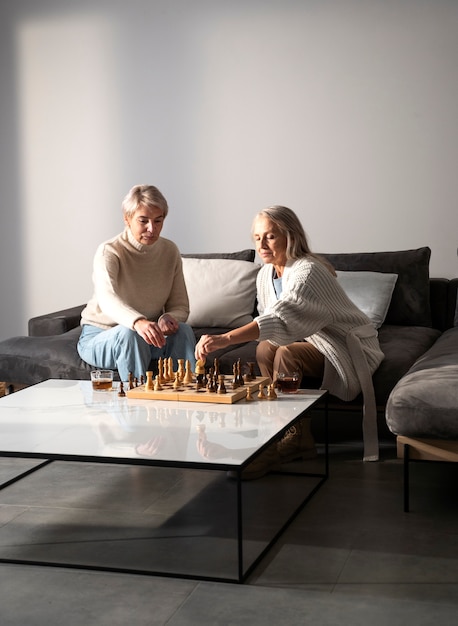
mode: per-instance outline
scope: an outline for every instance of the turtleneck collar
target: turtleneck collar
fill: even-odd
[[[136,240],[128,226],[126,226],[124,232],[125,237],[127,241],[134,249],[143,254],[150,251],[158,242],[150,246],[141,243]]]

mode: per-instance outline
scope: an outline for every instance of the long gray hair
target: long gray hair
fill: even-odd
[[[305,257],[313,258],[323,264],[335,275],[335,271],[331,264],[324,258],[316,254],[311,251],[306,233],[299,219],[293,210],[287,207],[279,205],[275,205],[267,207],[256,215],[255,220],[260,216],[264,216],[276,224],[280,231],[287,239],[286,255],[288,260],[296,260]]]

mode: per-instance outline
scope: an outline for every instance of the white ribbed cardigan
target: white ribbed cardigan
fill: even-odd
[[[282,293],[278,301],[273,286],[274,265],[266,264],[260,270],[257,277],[257,290],[259,315],[256,319],[260,333],[259,340],[268,340],[279,345],[286,345],[292,342],[305,339],[314,345],[325,357],[325,367],[322,388],[344,401],[351,401],[363,390],[366,409],[369,403],[371,414],[366,421],[366,426],[371,432],[372,439],[376,438],[376,415],[372,379],[372,375],[384,358],[378,342],[377,331],[368,318],[353,303],[345,293],[335,277],[323,264],[312,258],[304,258],[287,264],[282,277]],[[378,454],[373,441],[365,451],[365,457],[376,458]]]

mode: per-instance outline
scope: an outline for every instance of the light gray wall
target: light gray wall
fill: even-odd
[[[251,246],[250,227],[253,214],[268,204],[283,203],[299,213],[315,250],[325,252],[393,250],[431,246],[431,276],[457,276],[458,194],[458,80],[458,2],[449,0],[131,0],[127,3],[115,0],[0,0],[0,197],[1,211],[0,252],[0,339],[25,332],[28,317],[85,302],[91,293],[91,262],[97,244],[122,229],[120,206],[123,196],[134,183],[156,183],[172,207],[163,233],[176,241],[183,252],[236,250]]]

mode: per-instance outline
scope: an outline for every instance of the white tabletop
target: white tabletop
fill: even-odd
[[[34,456],[48,458],[70,458],[124,462],[129,459],[142,460],[147,463],[203,466],[210,463],[235,466],[239,465],[292,421],[320,401],[326,392],[302,390],[293,395],[279,394],[277,400],[242,400],[234,404],[216,404],[132,399],[118,396],[117,390],[106,392],[94,392],[89,381],[56,380],[52,379],[30,387],[0,399],[0,455],[17,456]]]

